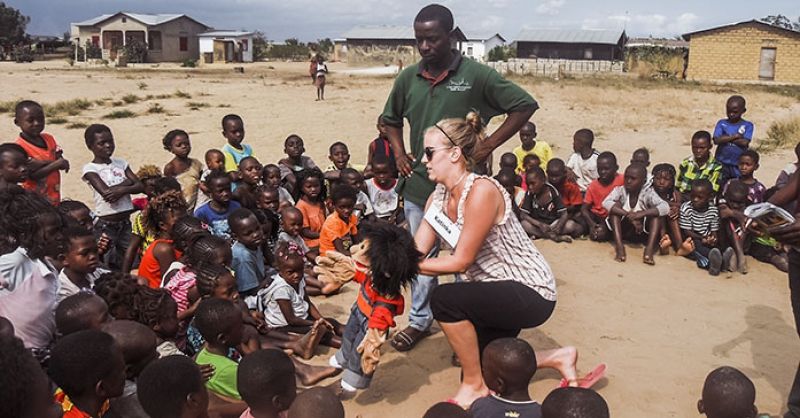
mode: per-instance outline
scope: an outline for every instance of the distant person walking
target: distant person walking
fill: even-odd
[[[317,54],[314,54],[311,58],[309,66],[309,74],[311,78],[312,84],[316,84],[316,78],[317,58]]]
[[[315,85],[317,89],[317,101],[324,100],[324,90],[326,82],[326,74],[328,73],[328,69],[321,55],[317,55],[317,59],[315,73]]]

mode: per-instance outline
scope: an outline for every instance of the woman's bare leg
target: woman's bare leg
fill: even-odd
[[[452,323],[446,323],[440,322],[439,324],[447,339],[461,363],[463,380],[457,392],[452,398],[458,405],[465,406],[471,405],[473,401],[481,397],[488,395],[489,391],[482,377],[477,334],[474,325],[469,321],[466,320]]]

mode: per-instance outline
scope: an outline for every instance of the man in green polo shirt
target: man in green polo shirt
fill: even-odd
[[[506,114],[507,118],[498,129],[476,148],[473,156],[476,161],[485,161],[492,151],[518,132],[539,106],[537,102],[523,89],[500,76],[495,70],[469,59],[463,59],[459,51],[451,49],[450,35],[453,29],[453,14],[444,6],[433,4],[423,8],[414,19],[414,31],[422,61],[408,67],[399,74],[386,103],[382,116],[397,164],[397,168],[403,178],[397,187],[404,199],[404,211],[413,235],[422,220],[425,203],[434,189],[434,183],[428,179],[426,168],[422,162],[424,130],[445,118],[464,118],[472,110],[477,110],[486,124],[495,116]],[[412,284],[412,304],[409,314],[410,326],[394,335],[392,344],[398,351],[407,351],[428,334],[433,318],[429,303],[431,294],[437,283],[436,277],[419,275]],[[403,119],[410,123],[410,140],[412,160],[408,156],[403,141]]]

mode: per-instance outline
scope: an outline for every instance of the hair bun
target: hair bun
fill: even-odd
[[[475,133],[479,135],[483,132],[484,128],[482,120],[479,113],[476,111],[470,111],[466,116],[466,122],[471,126]]]

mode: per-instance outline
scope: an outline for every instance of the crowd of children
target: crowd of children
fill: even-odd
[[[365,167],[351,163],[347,145],[339,141],[329,146],[330,165],[323,170],[306,154],[302,137],[292,134],[284,141],[285,158],[263,165],[245,139],[244,120],[233,113],[222,118],[223,147],[204,152],[204,163],[191,157],[191,136],[179,128],[166,133],[161,145],[174,156],[162,170],[149,164],[136,170],[115,154],[115,136],[107,125],[91,124],[83,136],[94,157],[83,166],[81,178],[93,192],[93,209],[81,202],[61,199],[60,172],[71,168],[52,135],[44,133],[45,112],[36,101],[19,101],[14,119],[21,132],[15,143],[0,144],[0,362],[5,376],[26,376],[3,396],[14,417],[51,416],[52,398],[66,417],[202,417],[209,416],[276,417],[345,416],[340,402],[326,389],[308,390],[297,396],[296,379],[308,387],[345,369],[342,388],[351,391],[367,387],[394,316],[403,313],[401,290],[415,274],[419,255],[404,228],[403,206],[394,159],[381,119]],[[745,99],[736,95],[727,100],[728,117],[719,122],[713,134],[700,130],[691,139],[692,155],[678,166],[657,163],[648,174],[649,152],[639,148],[621,175],[615,154],[594,150],[592,130],[582,128],[573,135],[573,154],[565,161],[554,156],[549,145],[537,139],[536,125],[529,123],[520,130],[521,145],[502,157],[496,178],[512,196],[513,208],[530,237],[566,242],[583,237],[613,243],[617,261],[626,261],[625,241],[644,243],[644,263],[655,264],[655,253],[687,256],[715,276],[722,270],[747,272],[745,254],[786,270],[786,254],[774,240],[749,227],[743,211],[748,205],[764,201],[772,191],[754,178],[760,156],[748,147],[754,126],[743,119]],[[469,412],[475,418],[490,417],[509,411],[520,417],[608,417],[608,408],[598,394],[569,387],[555,391],[540,405],[529,398],[528,385],[537,368],[534,350],[521,339],[501,339],[490,344],[483,354],[484,378],[493,395],[475,402]],[[352,254],[359,295],[346,326],[321,312],[311,297],[335,294],[341,286],[320,279],[331,272],[316,267],[317,260]],[[723,369],[710,377],[699,408],[710,416],[722,400],[714,388],[739,375]],[[340,349],[325,368],[306,364],[319,343]],[[435,405],[425,416],[455,416],[448,405]],[[796,168],[792,163],[779,178],[778,188]],[[364,247],[371,237],[376,240],[370,254]],[[372,267],[357,257],[373,257]]]
[[[573,152],[565,162],[553,156],[549,146],[536,139],[536,127],[530,122],[520,132],[521,145],[500,158],[500,171],[496,177],[515,200],[515,212],[532,239],[545,238],[564,243],[585,236],[594,241],[612,243],[617,261],[624,262],[627,257],[625,243],[644,244],[643,262],[653,265],[657,254],[673,254],[694,260],[698,266],[715,276],[724,271],[748,273],[746,255],[772,265],[784,272],[788,270],[787,253],[779,243],[755,227],[743,214],[747,206],[765,202],[771,194],[787,183],[789,177],[796,169],[798,163],[791,163],[781,173],[774,186],[768,188],[753,176],[759,165],[759,153],[748,147],[753,135],[753,124],[741,118],[747,109],[743,96],[731,96],[726,103],[727,117],[718,121],[713,132],[697,131],[691,138],[691,156],[683,160],[677,168],[669,163],[655,164],[649,173],[650,157],[647,147],[635,150],[627,167],[621,174],[617,156],[610,152],[600,152],[593,147],[594,135],[590,129],[579,129],[573,136]],[[796,151],[800,162],[800,145]]]

